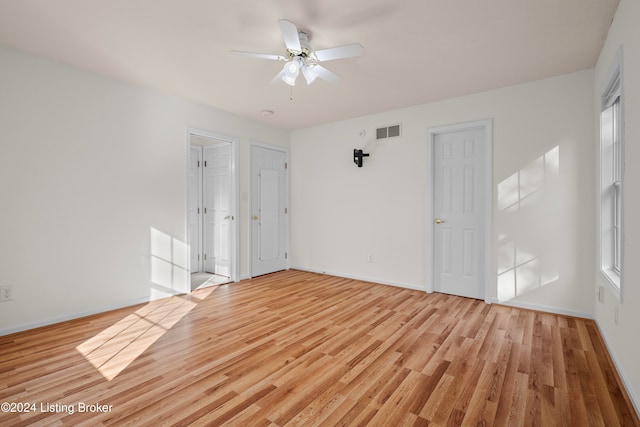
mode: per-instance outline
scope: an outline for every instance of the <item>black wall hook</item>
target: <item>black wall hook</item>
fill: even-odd
[[[370,153],[363,153],[363,149],[354,149],[354,162],[358,167],[362,167],[363,165],[363,158],[365,157],[369,157]]]

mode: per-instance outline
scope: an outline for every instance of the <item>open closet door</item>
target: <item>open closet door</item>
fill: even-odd
[[[231,233],[232,227],[231,184],[231,146],[227,142],[204,146],[203,190],[204,224],[204,256],[205,271],[230,278],[231,262]]]

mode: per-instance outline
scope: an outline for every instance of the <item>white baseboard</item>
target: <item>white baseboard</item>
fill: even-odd
[[[599,333],[602,338],[605,345],[607,351],[612,360],[617,373],[623,384],[622,384],[637,414],[640,416],[640,401],[634,393],[632,388],[625,374],[624,370],[618,360],[615,353],[607,340],[607,338],[602,329],[597,319],[595,319],[595,323]]]
[[[23,324],[0,329],[0,336],[2,336],[24,331],[67,321],[89,316],[126,307],[148,302],[150,301],[150,297],[145,297],[129,301],[99,308],[91,310],[62,315]]]
[[[291,266],[290,269],[305,271],[314,273],[325,274],[338,277],[357,280],[374,283],[409,289],[421,291],[427,291],[423,287],[416,285],[398,282],[392,282],[369,277],[348,274],[337,272],[321,270],[311,269],[304,267],[295,266]]]
[[[594,319],[593,313],[584,312],[566,309],[557,307],[538,304],[514,300],[500,301],[496,298],[492,298],[491,302],[493,303],[512,307],[521,308],[538,311],[569,316],[590,319]]]

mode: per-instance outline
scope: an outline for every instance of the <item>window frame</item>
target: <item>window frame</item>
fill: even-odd
[[[615,57],[600,95],[599,116],[599,147],[598,151],[599,185],[598,210],[599,216],[598,255],[598,268],[607,283],[619,302],[622,302],[624,269],[624,128],[622,46]],[[608,127],[604,128],[605,121]]]

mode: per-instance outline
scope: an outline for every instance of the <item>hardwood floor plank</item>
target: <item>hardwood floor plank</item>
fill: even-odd
[[[395,374],[395,370],[399,370],[402,363],[398,361],[403,356],[398,352],[387,349],[381,353],[365,367],[357,370],[350,370],[339,380],[342,385],[340,392],[351,397],[351,399],[358,400],[366,393],[373,397],[377,389],[386,384],[389,374]]]
[[[340,406],[344,403],[346,399],[339,391],[342,386],[338,381],[324,391],[286,424],[286,426],[310,426],[323,424],[324,420],[334,412]]]
[[[504,349],[508,352],[508,358],[505,363],[504,358],[502,363],[506,365],[504,367],[503,382],[499,396],[496,396],[500,404],[497,409],[495,420],[496,425],[509,425],[508,421],[513,411],[514,400],[516,396],[517,379],[521,345],[517,342],[508,342],[508,349]]]
[[[209,425],[265,426],[391,426],[529,425],[554,426],[640,426],[640,422],[623,388],[593,321],[503,306],[442,294],[433,294],[319,274],[290,270],[148,303],[7,336],[0,338],[0,401],[66,405],[75,411],[0,412],[0,425],[174,426]],[[112,408],[104,412],[78,411],[80,405],[98,403]]]
[[[486,410],[487,405],[495,406],[486,398],[490,393],[491,386],[494,374],[497,368],[495,362],[485,362],[473,389],[470,394],[469,402],[465,410],[465,416],[462,425],[492,425],[495,417],[495,412],[496,408],[494,407],[489,411]]]
[[[355,426],[359,427],[368,425],[370,421],[378,411],[362,403],[358,402],[352,405],[351,401],[345,401],[345,404],[341,405],[340,410],[343,406],[350,409],[341,417],[338,417],[342,414],[342,410],[337,411],[336,417],[330,417],[326,420],[328,426]]]
[[[415,371],[408,371],[407,375],[402,378],[388,398],[385,398],[385,404],[380,407],[375,415],[370,421],[372,425],[387,426],[391,426],[400,425],[403,418],[409,413],[415,413],[417,408],[412,408],[415,404],[417,400],[426,400],[426,397],[422,397],[425,388],[429,378],[423,374]]]
[[[435,425],[445,425],[446,422],[453,408],[455,399],[452,397],[456,395],[456,387],[454,383],[454,378],[452,375],[444,374],[435,386],[433,390],[429,395],[427,400],[418,413],[419,417]]]
[[[520,425],[541,425],[541,420],[533,418],[528,418],[527,410],[528,386],[528,375],[519,372],[515,375],[513,388],[514,394],[512,398],[512,402],[505,426]]]

